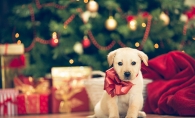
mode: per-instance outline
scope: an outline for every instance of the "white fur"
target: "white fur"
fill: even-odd
[[[104,92],[102,97],[101,99],[96,105],[94,109],[95,114],[90,117],[103,118],[118,118],[121,116],[125,116],[125,118],[130,118],[145,117],[146,115],[144,112],[140,111],[142,109],[143,105],[143,97],[142,93],[143,89],[143,79],[141,71],[140,72],[141,66],[141,60],[143,60],[144,64],[147,65],[148,58],[146,54],[142,52],[135,49],[129,48],[120,48],[114,51],[113,51],[108,54],[108,61],[109,65],[113,65],[114,68],[120,79],[124,81],[129,81],[133,83],[134,84],[127,94],[123,95],[117,96],[112,97],[105,92]],[[125,77],[123,73],[127,71],[131,72],[131,76],[129,77]],[[122,66],[118,66],[118,62],[122,62],[123,64]],[[136,64],[137,65],[132,65],[133,60],[134,62],[135,60]],[[137,73],[139,75],[136,77]]]

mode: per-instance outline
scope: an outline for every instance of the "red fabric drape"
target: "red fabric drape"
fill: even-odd
[[[148,67],[143,64],[142,65],[142,69],[143,77],[146,78],[150,78],[154,81],[152,83],[148,84],[147,89],[147,98],[144,105],[144,110],[146,113],[167,114],[171,115],[190,116],[195,116],[195,59],[194,59],[185,53],[177,51],[173,51],[166,54],[164,54],[152,59],[148,62],[149,66]]]

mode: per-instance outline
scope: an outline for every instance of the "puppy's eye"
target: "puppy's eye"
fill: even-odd
[[[136,62],[134,61],[130,64],[135,65],[136,65]]]
[[[122,62],[118,62],[118,65],[121,66],[124,64]]]

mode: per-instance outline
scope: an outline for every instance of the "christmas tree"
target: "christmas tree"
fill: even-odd
[[[184,51],[195,58],[195,53],[193,49],[195,45],[195,30],[194,25],[195,8],[191,6],[184,4],[187,1],[181,0],[176,0],[172,1],[168,0],[91,0],[29,0],[21,1],[1,0],[1,11],[5,19],[1,25],[7,28],[2,28],[1,37],[1,43],[11,43],[22,42],[25,46],[25,50],[30,56],[30,64],[24,72],[25,75],[30,75],[36,77],[44,76],[46,73],[50,73],[52,67],[77,66],[90,66],[95,70],[100,70],[104,71],[108,69],[107,54],[112,50],[122,47],[130,47],[142,50],[148,55],[150,59],[159,55],[175,50]]]

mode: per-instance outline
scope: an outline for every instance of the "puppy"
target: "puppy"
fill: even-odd
[[[120,48],[109,53],[107,57],[108,62],[109,66],[113,66],[113,68],[121,81],[127,82],[131,82],[133,85],[127,93],[122,95],[117,95],[113,96],[109,95],[105,90],[101,99],[96,105],[94,109],[95,114],[91,117],[98,118],[118,118],[121,116],[125,116],[125,118],[129,118],[146,117],[146,116],[145,112],[139,110],[141,110],[143,106],[143,97],[142,93],[143,89],[143,79],[141,71],[140,72],[141,66],[141,60],[143,61],[146,66],[148,66],[148,56],[144,53],[143,52],[136,49],[129,48],[125,47],[127,48]]]

